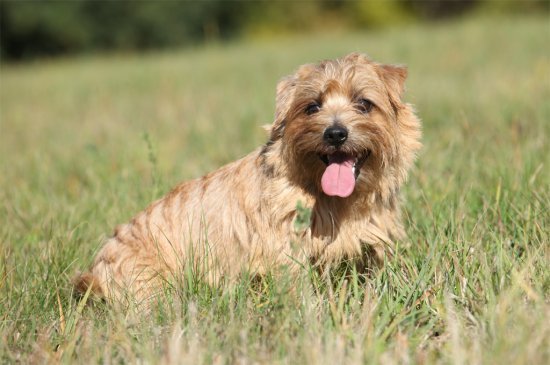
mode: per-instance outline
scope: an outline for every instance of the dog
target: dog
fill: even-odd
[[[138,299],[150,298],[166,279],[176,278],[190,269],[209,284],[234,281],[246,272],[261,277],[280,266],[298,271],[303,262],[325,270],[344,262],[351,262],[363,271],[381,264],[394,241],[405,237],[400,211],[400,190],[421,146],[420,121],[411,105],[401,101],[407,72],[406,67],[376,63],[358,52],[340,58],[302,66],[293,74],[282,79],[277,85],[275,115],[267,143],[246,156],[198,179],[183,183],[139,213],[127,224],[119,225],[98,253],[89,271],[78,275],[75,281],[77,292],[90,291],[104,298],[115,300],[129,294]]]

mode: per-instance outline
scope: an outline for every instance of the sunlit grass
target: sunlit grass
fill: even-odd
[[[375,33],[319,35],[262,44],[242,43],[143,56],[125,55],[63,60],[23,65],[1,65],[0,95],[0,357],[3,362],[35,362],[250,363],[429,363],[542,364],[550,362],[549,247],[550,64],[548,18],[477,19],[449,24],[414,26]],[[249,152],[267,139],[260,126],[272,121],[275,83],[301,64],[360,50],[383,62],[406,63],[409,68],[407,99],[415,104],[423,123],[425,146],[404,192],[409,241],[398,243],[397,252],[384,269],[365,280],[355,273],[325,282],[306,269],[299,278],[267,278],[259,284],[245,280],[230,289],[212,288],[192,278],[169,290],[149,316],[117,311],[101,303],[83,307],[71,295],[70,276],[88,265],[104,236],[179,181],[202,175]]]

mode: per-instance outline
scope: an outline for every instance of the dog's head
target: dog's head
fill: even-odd
[[[316,64],[301,66],[296,73],[281,80],[277,86],[276,115],[271,131],[271,142],[281,141],[281,147],[293,178],[307,190],[345,198],[356,192],[389,190],[395,191],[406,177],[406,173],[420,145],[420,124],[409,105],[402,102],[401,98],[407,73],[405,67],[378,64],[369,60],[366,56],[354,53],[339,59],[326,61]]]

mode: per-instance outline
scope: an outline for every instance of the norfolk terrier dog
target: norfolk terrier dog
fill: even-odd
[[[94,292],[108,299],[117,299],[127,292],[140,299],[150,298],[166,279],[177,277],[190,268],[211,284],[234,280],[244,273],[261,276],[278,267],[298,270],[300,263],[307,263],[324,270],[346,261],[364,270],[380,262],[394,240],[405,237],[400,215],[400,189],[420,147],[420,123],[411,105],[404,103],[402,97],[407,72],[404,67],[376,63],[364,55],[354,53],[338,59],[303,65],[293,74],[282,79],[277,85],[275,119],[269,130],[270,136],[266,144],[244,157],[198,179],[183,183],[134,217],[130,223],[119,225],[98,253],[89,271],[78,276],[75,282],[77,290]]]

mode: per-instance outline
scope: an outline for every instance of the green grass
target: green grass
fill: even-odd
[[[0,93],[0,363],[203,363],[350,364],[373,363],[512,364],[547,364],[550,360],[550,213],[550,140],[550,36],[547,16],[491,19],[478,19],[368,33],[322,35],[260,43],[242,43],[143,56],[126,55],[63,60],[21,65],[1,65]],[[275,82],[303,63],[356,51],[368,52],[376,61],[406,63],[410,69],[406,99],[414,103],[423,120],[424,148],[404,192],[409,241],[399,243],[396,257],[369,279],[335,276],[330,284],[307,272],[293,281],[269,278],[253,285],[245,281],[228,289],[210,288],[189,277],[147,316],[117,311],[100,303],[86,307],[73,298],[69,280],[74,272],[87,266],[106,235],[179,181],[201,175],[243,155],[267,139],[260,126],[272,121]]]

